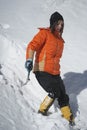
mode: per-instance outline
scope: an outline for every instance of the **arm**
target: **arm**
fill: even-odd
[[[40,30],[39,33],[36,34],[32,41],[28,44],[26,52],[26,59],[30,59],[28,58],[33,59],[35,51],[38,51],[41,47],[41,45],[42,47],[46,39],[46,34],[45,30]]]
[[[28,44],[26,52],[26,60],[25,67],[28,71],[29,72],[32,70],[33,66],[33,60],[35,51],[37,51],[42,47],[45,42],[46,38],[46,34],[45,30],[40,30],[39,33],[36,34],[32,41]]]

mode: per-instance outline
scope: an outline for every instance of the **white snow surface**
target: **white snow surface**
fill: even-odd
[[[39,106],[41,102],[47,94],[41,87],[38,83],[32,71],[30,75],[30,80],[25,86],[24,84],[27,78],[27,72],[24,66],[25,62],[25,58],[26,48],[28,43],[38,31],[37,27],[49,27],[49,19],[51,14],[56,11],[60,12],[63,15],[65,23],[63,37],[65,41],[65,46],[62,58],[60,63],[61,65],[61,77],[63,78],[66,88],[67,93],[69,94],[70,100],[70,104],[75,117],[76,127],[80,128],[80,130],[87,130],[87,59],[87,29],[87,0],[78,0],[80,1],[72,0],[36,0],[38,1],[32,0],[33,1],[27,0],[0,0],[0,130],[73,130],[69,126],[67,122],[62,116],[56,100],[49,110],[50,114],[47,116],[43,116],[37,113]]]

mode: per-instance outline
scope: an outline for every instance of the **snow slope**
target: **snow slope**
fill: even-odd
[[[24,67],[25,59],[25,55],[26,47],[28,43],[38,31],[37,28],[45,26],[45,27],[49,26],[49,18],[52,13],[56,10],[60,12],[64,16],[65,22],[65,26],[63,36],[65,40],[65,47],[61,61],[61,75],[63,79],[66,86],[66,90],[70,97],[70,104],[72,108],[75,118],[76,123],[78,128],[81,128],[81,130],[87,130],[87,109],[86,111],[87,105],[87,63],[86,59],[87,53],[87,48],[86,44],[87,38],[87,6],[87,1],[85,0],[74,1],[68,0],[46,0],[44,3],[44,0],[31,1],[29,0],[24,1],[24,0],[11,0],[7,1],[7,0],[0,1],[0,130],[58,130],[70,130],[69,126],[67,121],[61,117],[61,113],[59,109],[56,101],[49,111],[50,112],[49,116],[45,117],[41,115],[37,114],[38,109],[41,102],[47,94],[40,86],[35,78],[33,73],[31,71],[30,80],[25,86],[24,84],[27,78],[27,72]]]

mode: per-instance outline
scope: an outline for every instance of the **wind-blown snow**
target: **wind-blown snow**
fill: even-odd
[[[49,18],[52,13],[57,10],[63,15],[65,22],[64,32],[63,35],[65,42],[65,46],[62,59],[61,60],[61,75],[63,79],[66,86],[67,93],[69,94],[71,107],[74,114],[76,123],[78,128],[81,128],[81,130],[87,130],[87,63],[86,59],[87,53],[87,44],[86,46],[87,38],[87,0],[78,0],[80,1],[72,0],[46,0],[44,3],[44,0],[33,1],[25,0],[27,1],[21,0],[16,0],[14,1],[10,0],[8,1],[4,0],[0,2],[0,130],[70,130],[68,123],[65,119],[61,117],[61,113],[59,108],[57,102],[55,101],[53,106],[49,109],[49,116],[43,116],[37,113],[39,106],[41,102],[47,94],[41,87],[38,83],[32,71],[30,75],[30,80],[25,86],[24,84],[27,78],[27,72],[24,66],[25,62],[26,47],[28,43],[38,31],[37,27],[45,27],[49,26]]]

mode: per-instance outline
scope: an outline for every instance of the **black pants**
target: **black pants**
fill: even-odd
[[[46,72],[36,71],[38,72],[35,72],[36,79],[37,79],[39,83],[43,88],[47,93],[48,91],[48,95],[53,98],[55,99],[56,97],[58,101],[58,103],[60,106],[61,107],[69,105],[69,98],[67,94],[66,95],[65,87],[63,81],[60,76],[61,75],[52,75]]]

